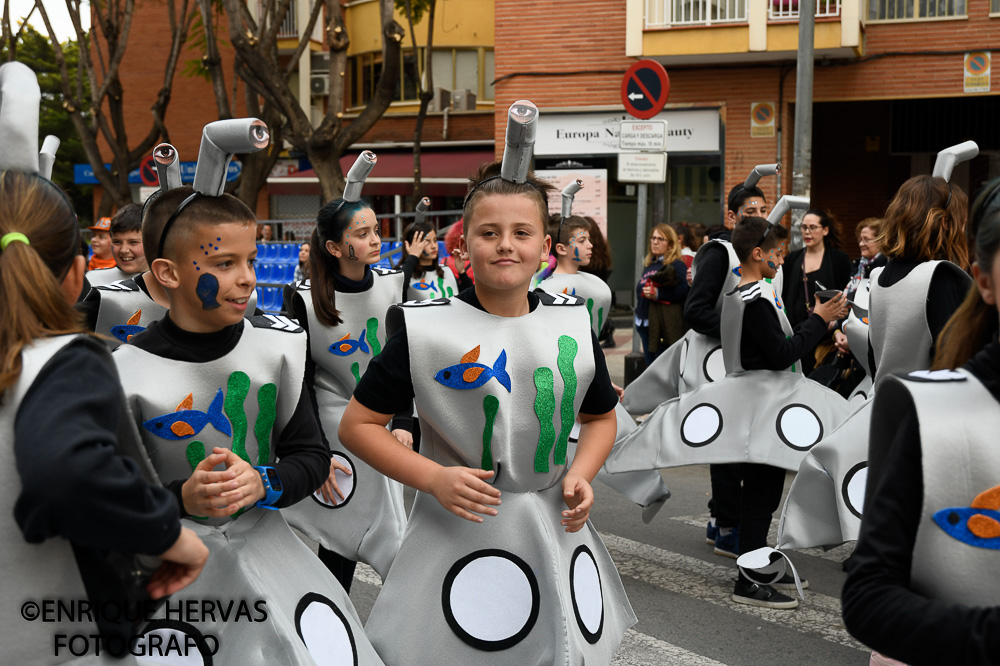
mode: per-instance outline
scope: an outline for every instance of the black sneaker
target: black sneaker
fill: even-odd
[[[777,590],[786,591],[797,591],[794,578],[790,573],[786,573],[782,578],[775,582],[771,583],[771,586]],[[800,582],[802,589],[808,589],[809,585],[808,579],[800,578]]]
[[[795,609],[799,604],[798,600],[778,592],[771,586],[752,583],[745,583],[737,580],[732,597],[733,602],[767,608],[780,609]]]

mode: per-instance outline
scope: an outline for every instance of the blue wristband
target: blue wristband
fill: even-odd
[[[270,466],[254,466],[260,475],[265,492],[265,498],[257,502],[254,506],[271,510],[276,510],[279,508],[272,505],[280,499],[283,489],[280,478],[276,469]]]

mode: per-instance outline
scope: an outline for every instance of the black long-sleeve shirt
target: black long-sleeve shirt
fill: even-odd
[[[729,269],[729,256],[725,246],[718,243],[707,243],[699,252],[703,255],[698,261],[698,269],[684,303],[684,320],[693,329],[699,333],[715,339],[721,338],[721,317],[716,308],[719,296],[723,290]],[[729,233],[725,232],[712,237],[721,240],[729,240]]]
[[[167,489],[148,484],[135,461],[118,455],[117,444],[123,399],[117,375],[102,343],[84,339],[72,343],[54,355],[36,378],[20,404],[15,418],[13,447],[22,487],[13,507],[14,516],[27,542],[38,543],[55,536],[66,538],[78,546],[114,550],[128,553],[159,554],[171,547],[180,535],[178,503]]]
[[[295,412],[278,436],[274,448],[277,461],[274,466],[281,478],[283,493],[274,506],[287,507],[305,498],[321,486],[329,474],[330,456],[317,420],[314,403],[309,393],[313,381],[308,363]],[[213,361],[231,352],[240,341],[245,325],[243,321],[213,333],[194,333],[183,330],[173,323],[168,313],[164,318],[151,324],[146,330],[134,336],[129,343],[149,353],[177,361],[200,363]],[[174,493],[185,516],[181,494],[184,479],[163,479],[167,487]]]
[[[882,469],[887,471],[878,482],[873,496],[867,501],[858,544],[851,561],[851,568],[842,593],[844,623],[851,634],[867,645],[888,656],[914,666],[922,664],[960,664],[967,666],[1000,663],[1000,607],[973,607],[947,603],[922,596],[910,588],[912,558],[924,497],[920,434],[917,415],[911,405],[901,421]],[[1000,403],[1000,344],[995,340],[964,366],[989,389],[995,399]],[[984,579],[995,575],[995,571],[983,571]],[[947,442],[930,442],[926,445],[947,445]],[[1000,409],[995,403],[986,408]]]
[[[740,348],[742,367],[748,370],[784,370],[800,360],[805,353],[813,348],[827,331],[827,324],[818,314],[812,314],[795,328],[792,336],[787,338],[774,307],[762,296],[745,304]],[[758,283],[751,283],[740,288],[741,292],[754,287]]]

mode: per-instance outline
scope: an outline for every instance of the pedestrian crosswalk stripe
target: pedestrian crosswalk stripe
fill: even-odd
[[[787,551],[794,558],[797,553],[841,563],[847,559],[853,551],[855,546],[855,542],[849,542],[825,551],[821,548],[796,549]],[[672,516],[671,519],[704,529],[710,517],[709,512],[700,515],[680,516]],[[768,535],[768,544],[777,544],[778,519],[776,517],[771,524]]]
[[[734,567],[710,563],[700,559],[671,552],[619,536],[602,533],[601,536],[613,559],[620,575],[679,594],[720,606],[807,634],[811,634],[831,642],[860,650],[868,650],[847,634],[842,622],[840,599],[809,591],[805,599],[795,611],[760,608],[732,602],[731,597],[736,572]]]

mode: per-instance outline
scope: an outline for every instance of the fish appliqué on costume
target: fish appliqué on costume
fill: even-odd
[[[977,495],[968,507],[958,507],[941,509],[933,514],[933,520],[946,534],[961,542],[974,547],[1000,550],[1000,484]]]
[[[138,325],[143,311],[140,309],[129,318],[125,324],[120,324],[112,327],[111,332],[114,337],[124,343],[126,343],[135,335],[145,330],[145,327]]]
[[[348,356],[359,350],[365,354],[370,354],[370,349],[365,339],[366,329],[363,329],[356,340],[350,339],[350,335],[345,335],[330,346],[329,351],[335,355],[340,356]]]
[[[421,281],[413,284],[412,286],[416,289],[422,291],[426,291],[428,290],[436,292],[438,291],[437,286],[432,282]]]
[[[509,393],[511,390],[511,379],[506,370],[507,357],[505,350],[501,351],[492,368],[477,362],[480,352],[480,346],[477,346],[462,356],[460,363],[445,368],[436,373],[434,379],[441,384],[450,388],[462,390],[468,390],[475,389],[486,384],[491,378],[495,378]]]
[[[227,436],[232,436],[232,429],[230,423],[223,412],[224,404],[224,395],[221,387],[217,392],[207,412],[193,409],[193,394],[189,394],[178,406],[174,412],[155,417],[143,423],[143,427],[156,436],[168,440],[180,440],[194,437],[210,424],[218,431]]]

